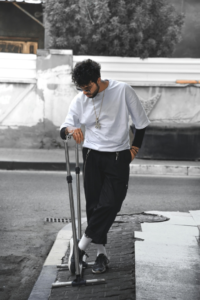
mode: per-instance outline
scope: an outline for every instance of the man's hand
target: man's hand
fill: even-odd
[[[84,138],[82,130],[79,128],[68,127],[65,129],[65,133],[66,135],[70,133],[73,133],[73,135],[72,135],[75,141],[79,144],[84,141]]]
[[[139,148],[134,146],[132,146],[130,150],[131,154],[132,160],[134,159],[139,150]]]

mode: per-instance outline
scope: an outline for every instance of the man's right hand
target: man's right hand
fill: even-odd
[[[84,138],[82,130],[79,128],[68,127],[65,129],[65,133],[66,135],[70,133],[73,133],[73,135],[72,135],[75,141],[79,144],[84,141]]]
[[[132,161],[134,159],[137,154],[139,150],[139,148],[135,146],[132,146],[130,150],[131,154]]]

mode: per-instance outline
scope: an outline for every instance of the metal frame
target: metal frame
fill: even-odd
[[[69,155],[68,141],[74,133],[71,133],[66,136],[66,140],[64,141],[65,147],[65,153],[66,165],[68,188],[69,194],[70,206],[72,226],[73,237],[70,242],[71,246],[74,247],[75,259],[76,273],[76,277],[73,281],[63,282],[56,281],[56,282],[52,284],[52,287],[74,286],[78,286],[92,284],[102,284],[106,283],[105,279],[98,279],[84,280],[82,274],[83,269],[90,265],[93,265],[93,263],[86,263],[86,254],[83,258],[84,267],[82,263],[83,262],[79,262],[79,253],[77,235],[76,228],[75,215],[74,204],[72,184],[72,178],[70,170]],[[76,172],[76,178],[77,200],[77,209],[78,229],[78,238],[81,238],[81,212],[80,189],[80,177],[79,179],[80,171],[79,162],[78,144],[75,145],[76,166],[75,170]],[[65,268],[69,266],[66,264],[57,265],[58,268]]]

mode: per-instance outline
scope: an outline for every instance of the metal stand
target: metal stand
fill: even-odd
[[[78,286],[92,284],[99,284],[106,283],[105,279],[98,279],[84,280],[82,276],[83,267],[86,267],[92,263],[86,264],[86,256],[83,257],[83,262],[79,262],[79,253],[77,235],[76,228],[75,215],[74,204],[72,184],[72,178],[70,170],[69,155],[68,144],[68,140],[71,138],[72,134],[66,135],[66,141],[64,141],[65,147],[66,168],[67,172],[67,178],[69,194],[70,206],[72,226],[73,237],[70,243],[74,249],[75,259],[76,273],[76,277],[73,281],[65,282],[61,282],[57,281],[51,285],[53,287],[74,286]],[[78,229],[78,238],[81,238],[81,212],[80,189],[80,176],[79,178],[80,173],[79,160],[78,145],[77,143],[75,148],[76,160],[76,169],[75,167],[76,174],[76,178],[77,200],[77,209]],[[66,268],[68,266],[65,264],[61,264],[56,267],[62,268]]]
[[[78,145],[77,142],[75,148],[76,162],[76,166],[75,170],[76,176],[76,183],[77,199],[77,211],[78,227],[78,238],[80,241],[82,233],[81,222],[81,208],[80,191],[80,175],[79,158],[79,152]]]

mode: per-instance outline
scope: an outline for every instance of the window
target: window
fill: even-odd
[[[30,54],[28,53],[35,54],[36,54],[38,47],[38,43],[33,41],[21,41],[7,40],[3,39],[3,41],[0,37],[0,52],[18,53],[25,53]]]

